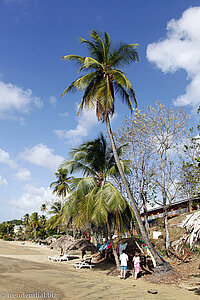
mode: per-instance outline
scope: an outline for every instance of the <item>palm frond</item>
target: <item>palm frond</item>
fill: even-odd
[[[63,163],[62,167],[67,169],[68,170],[70,174],[74,174],[73,173],[81,171],[81,172],[83,175],[83,176],[87,175],[85,176],[92,175],[96,175],[96,174],[89,166],[85,164],[80,161],[78,161],[75,157],[75,160],[71,160],[67,162]]]
[[[85,57],[84,63],[83,66],[84,67],[87,69],[89,68],[93,68],[98,69],[96,68],[102,67],[102,64],[95,59],[91,57]]]
[[[110,70],[110,73],[115,81],[122,86],[127,89],[130,90],[132,89],[132,85],[131,83],[124,74],[124,73],[119,70],[115,69],[111,69],[113,70]]]
[[[69,92],[76,92],[77,91],[76,82],[77,81],[73,81],[65,90],[62,94],[61,97],[61,98],[67,94]]]
[[[104,40],[105,54],[106,64],[108,61],[108,57],[110,49],[111,43],[110,37],[108,33],[106,31],[104,35]]]
[[[121,44],[117,49],[113,50],[113,51],[110,55],[109,59],[109,63],[112,67],[112,68],[121,66],[128,65],[132,62],[136,62],[139,61],[138,51],[137,53],[136,48],[139,45],[137,44]]]
[[[114,85],[114,90],[115,88],[116,93],[120,94],[120,98],[122,99],[122,102],[125,102],[129,108],[132,114],[133,108],[131,100],[132,96],[133,98],[135,103],[137,103],[136,100],[135,96],[134,91],[131,93],[131,97],[130,94],[130,89],[128,92],[122,85],[118,84],[116,81],[112,84]]]
[[[66,55],[61,58],[64,60],[75,61],[73,60],[77,61],[77,60],[82,63],[84,63],[84,60],[85,58],[81,56],[75,55]]]

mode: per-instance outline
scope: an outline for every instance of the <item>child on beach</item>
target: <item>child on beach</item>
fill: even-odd
[[[137,277],[140,271],[140,258],[139,253],[135,253],[135,256],[133,258],[134,267],[135,279],[137,279]]]
[[[119,258],[121,262],[121,274],[120,278],[122,279],[123,277],[125,280],[127,270],[127,266],[128,256],[123,249],[121,256],[120,254],[120,258]]]

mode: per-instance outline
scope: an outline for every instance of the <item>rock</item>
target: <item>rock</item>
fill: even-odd
[[[148,292],[149,293],[153,294],[157,294],[158,292],[158,290],[149,289]]]

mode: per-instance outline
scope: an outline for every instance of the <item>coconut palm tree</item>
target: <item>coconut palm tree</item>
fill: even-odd
[[[27,232],[30,220],[30,217],[28,213],[26,213],[23,218],[23,223],[25,227],[24,233],[25,237],[26,240],[27,237]]]
[[[33,229],[34,233],[34,238],[36,241],[37,229],[39,226],[39,217],[37,212],[33,212],[30,217],[30,224]]]
[[[40,208],[41,212],[45,213],[47,210],[47,205],[44,203],[43,203]]]
[[[66,223],[65,209],[63,203],[60,201],[55,201],[51,206],[49,212],[48,210],[48,214],[54,215],[49,219],[48,224],[49,222],[49,227],[55,229],[53,228],[57,228],[57,234],[59,233],[62,228]]]
[[[126,103],[132,112],[132,99],[136,103],[135,94],[131,83],[122,71],[117,68],[139,61],[139,58],[136,49],[137,44],[121,44],[117,47],[112,44],[109,34],[105,32],[103,37],[93,30],[90,35],[91,39],[88,40],[81,38],[81,43],[85,44],[88,49],[90,56],[86,57],[75,55],[67,55],[63,57],[63,59],[77,62],[80,66],[79,72],[82,71],[88,71],[88,73],[80,77],[69,85],[63,93],[62,96],[66,95],[68,92],[77,91],[84,91],[83,97],[79,107],[79,112],[86,108],[96,108],[96,113],[98,120],[106,123],[108,134],[110,139],[114,157],[131,206],[134,212],[141,233],[143,238],[146,242],[156,262],[157,266],[156,271],[167,271],[172,268],[158,255],[150,241],[148,234],[142,222],[138,208],[131,192],[118,156],[116,147],[110,124],[110,118],[114,114],[115,106],[115,98],[118,93],[122,100]]]
[[[124,230],[123,225],[125,224],[123,218],[124,212],[126,212],[126,218],[132,214],[127,212],[130,208],[125,199],[109,180],[112,176],[117,174],[118,170],[112,152],[108,147],[104,136],[101,134],[99,138],[85,143],[81,145],[77,148],[71,151],[71,159],[63,164],[63,168],[66,168],[69,173],[80,172],[83,174],[83,178],[74,178],[71,185],[72,193],[69,199],[66,203],[71,203],[74,205],[67,205],[74,208],[73,212],[76,225],[81,228],[90,223],[94,224],[97,226],[102,225],[106,225],[109,239],[112,244],[111,233],[116,228],[120,231]],[[129,173],[128,161],[119,161],[126,173]],[[119,269],[119,262],[113,244],[113,252],[115,256],[117,266]],[[121,146],[117,151],[119,156],[123,152],[123,148]]]
[[[53,188],[53,194],[57,194],[58,196],[62,198],[62,203],[67,194],[70,190],[70,183],[72,178],[70,177],[68,177],[68,175],[67,171],[59,167],[58,172],[55,173],[57,179],[58,180],[52,183],[51,183],[50,187]]]

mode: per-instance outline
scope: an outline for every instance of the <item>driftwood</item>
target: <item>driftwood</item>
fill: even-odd
[[[181,263],[184,262],[186,262],[186,260],[191,253],[191,251],[187,251],[186,255],[184,252],[184,255],[182,255],[175,250],[171,247],[169,247],[169,249],[170,253],[171,253],[177,258],[182,261],[181,262]]]

